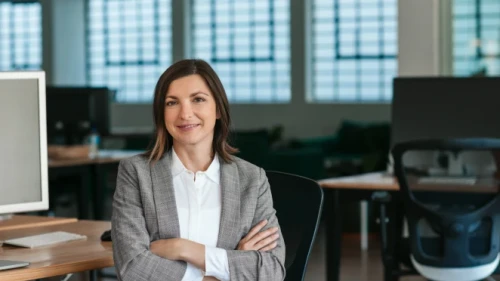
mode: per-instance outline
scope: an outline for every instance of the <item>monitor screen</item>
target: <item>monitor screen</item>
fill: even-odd
[[[497,109],[500,104],[500,96],[498,92],[500,85],[500,77],[400,77],[394,79],[391,128],[391,146],[393,147],[396,143],[420,139],[478,138],[500,138],[500,116]],[[460,164],[460,158],[446,157],[448,164],[440,164],[439,159],[444,156],[436,151],[414,151],[407,156],[413,166],[453,167],[451,163]],[[488,160],[478,154],[472,157],[477,158],[477,163]]]
[[[426,138],[500,138],[500,117],[499,113],[500,97],[499,93],[500,85],[500,77],[406,77],[394,79],[391,130],[391,144],[411,140]]]
[[[99,87],[66,87],[46,86],[47,127],[48,139],[49,144],[64,144],[68,145],[77,144],[81,144],[84,137],[90,133],[91,126],[95,128],[101,136],[105,136],[109,134],[109,109],[110,101],[113,97],[114,91],[107,88]],[[57,143],[62,140],[55,140],[56,136],[61,134],[61,129],[65,136],[63,143]],[[57,125],[63,127],[58,130]]]
[[[0,126],[1,130],[0,141],[0,214],[13,213],[48,209],[47,149],[46,138],[45,99],[45,72],[33,71],[21,71],[19,72],[0,72]]]

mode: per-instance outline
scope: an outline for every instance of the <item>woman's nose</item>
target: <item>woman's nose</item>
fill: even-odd
[[[181,105],[181,112],[180,114],[181,118],[186,119],[187,119],[191,118],[193,114],[191,106],[189,103],[184,103],[182,104]]]

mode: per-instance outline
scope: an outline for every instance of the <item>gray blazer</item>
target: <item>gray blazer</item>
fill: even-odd
[[[152,254],[149,247],[150,243],[156,240],[180,237],[180,232],[172,179],[170,170],[171,162],[171,153],[166,153],[157,163],[151,166],[145,156],[140,155],[120,161],[116,190],[114,194],[112,221],[112,233],[114,260],[119,280],[130,281],[146,280],[151,281],[160,281],[181,280],[186,270],[186,262],[168,260]],[[264,171],[256,166],[234,156],[234,161],[228,165],[221,159],[220,164],[222,199],[221,219],[217,247],[227,250],[231,280],[283,280],[285,275],[285,247],[281,232],[277,247],[269,252],[235,250],[240,240],[248,233],[252,227],[265,218],[269,221],[265,228],[279,226],[273,205],[269,184]]]

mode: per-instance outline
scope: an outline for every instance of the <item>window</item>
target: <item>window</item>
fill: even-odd
[[[160,75],[171,64],[171,1],[159,0],[136,0],[132,1],[114,0],[88,0],[87,34],[88,40],[87,52],[88,68],[88,81],[95,86],[106,86],[117,90],[117,102],[131,103],[146,102],[151,102],[154,95],[154,88]]]
[[[454,73],[459,76],[482,75],[500,75],[500,1],[496,0],[478,0],[474,1],[466,0],[454,0],[453,9],[453,17],[454,39],[453,45],[454,53]]]
[[[313,38],[312,55],[313,85],[312,94],[310,100],[314,102],[330,102],[335,101],[352,102],[386,101],[392,99],[392,79],[396,75],[397,63],[397,0],[313,0]]]
[[[291,101],[290,84],[289,0],[233,0],[221,1],[193,0],[192,37],[192,50],[194,57],[204,59],[210,63],[221,79],[230,101],[238,103],[282,103]]]
[[[0,70],[41,69],[42,59],[42,38],[41,7],[40,3],[34,2],[24,2],[16,3],[0,1]]]

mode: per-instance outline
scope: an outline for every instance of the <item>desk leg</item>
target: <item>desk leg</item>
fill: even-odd
[[[89,281],[97,281],[98,279],[97,275],[97,271],[95,270],[91,270],[87,272],[89,273]]]
[[[100,165],[93,165],[92,168],[92,175],[94,182],[94,183],[91,190],[92,190],[93,198],[93,211],[94,219],[98,220],[102,220],[103,197],[101,193],[105,190],[102,183],[103,181],[102,173]]]
[[[90,184],[92,180],[88,178],[92,176],[89,172],[89,167],[85,165],[81,167],[80,177],[81,177],[80,183],[80,187],[78,193],[78,219],[90,219],[89,211],[90,211],[89,205],[90,199],[90,188],[91,188]]]
[[[105,163],[107,164],[93,165],[92,172],[94,180],[94,185],[92,186],[93,200],[93,207],[94,219],[99,220],[104,220],[105,210],[105,203],[109,196],[108,184],[107,180],[109,174],[118,169],[117,163]]]
[[[368,249],[368,223],[369,225],[368,216],[368,201],[364,200],[360,202],[360,218],[361,246],[360,244],[361,250],[363,250],[364,251]]]
[[[340,200],[340,191],[336,189],[333,190],[328,190],[327,193],[328,194],[327,198],[330,202],[327,205],[326,216],[327,214],[327,235],[326,239],[327,255],[326,259],[327,273],[327,281],[339,281],[340,269],[342,234],[342,222]]]

